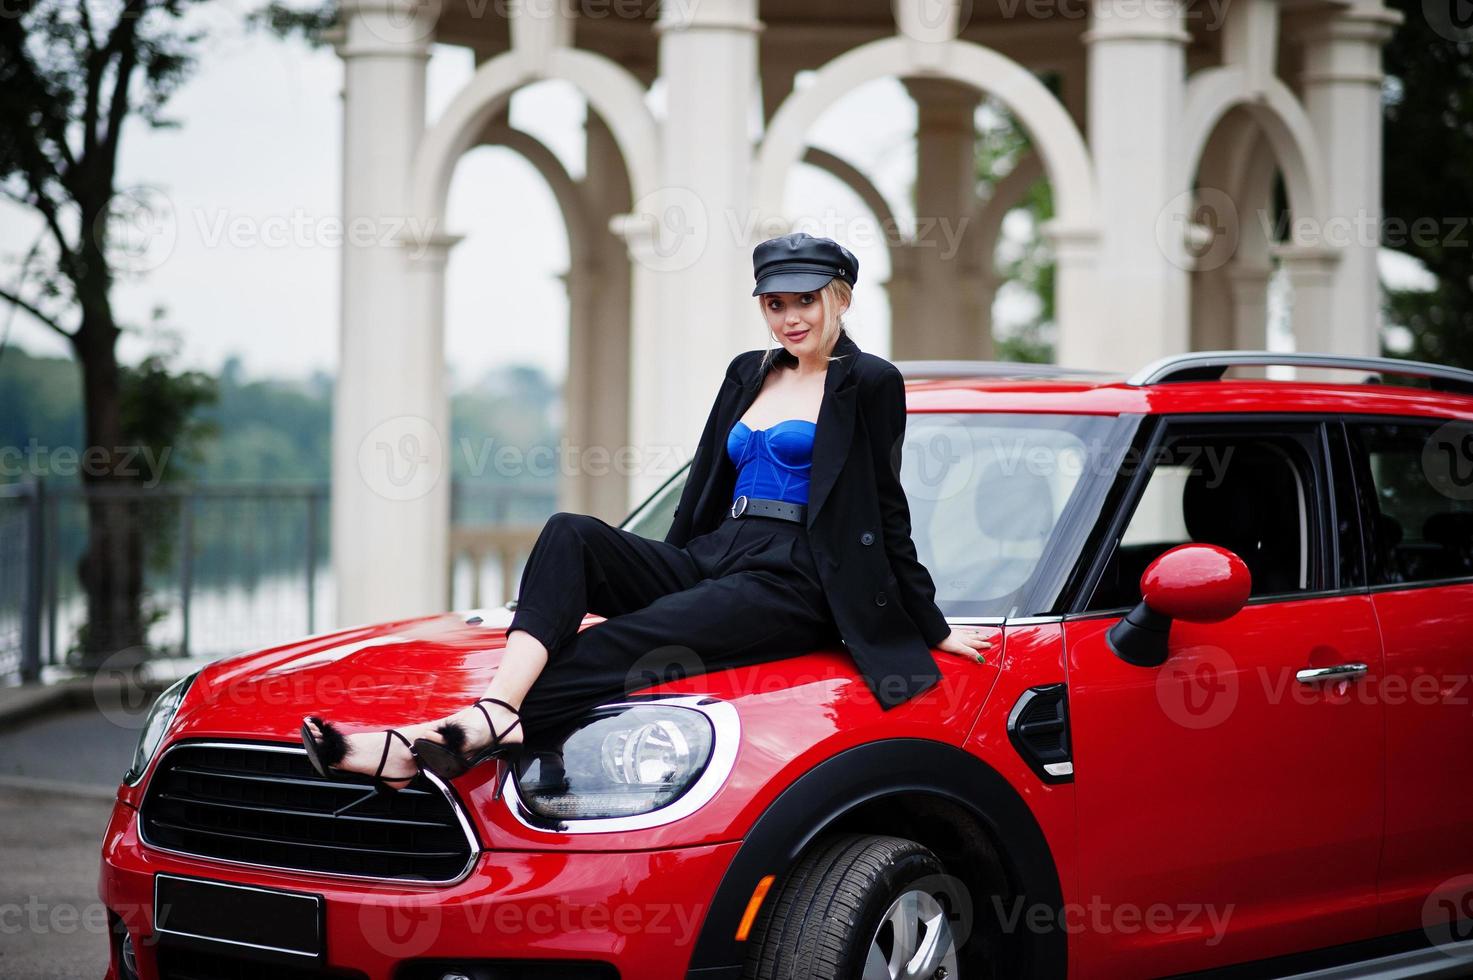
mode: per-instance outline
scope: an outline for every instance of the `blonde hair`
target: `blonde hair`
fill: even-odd
[[[845,325],[839,311],[839,307],[849,305],[852,299],[852,286],[838,277],[832,279],[817,291],[823,306],[823,323],[820,336],[822,350],[829,352],[825,358],[831,361],[838,358],[831,353]],[[780,348],[774,345],[771,329],[767,327],[764,315],[764,328],[767,334],[767,346],[759,369],[765,372],[769,363]],[[758,295],[759,309],[765,304],[766,294]]]

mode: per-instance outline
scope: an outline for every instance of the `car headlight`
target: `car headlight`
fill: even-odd
[[[626,818],[635,818],[638,825],[649,826],[680,818],[706,802],[729,774],[739,739],[738,715],[729,704],[704,697],[678,697],[645,703],[624,703],[597,709],[558,745],[524,753],[515,765],[514,812],[518,801],[529,815],[552,821],[589,821],[583,827],[566,826],[568,832],[590,832],[615,829],[600,822],[620,819],[620,829],[634,829]]]
[[[150,709],[140,734],[131,765],[123,780],[130,785],[136,785],[143,775],[162,742],[184,697],[197,674],[192,674],[174,683],[161,694]]]

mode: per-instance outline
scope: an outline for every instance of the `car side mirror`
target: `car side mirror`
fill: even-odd
[[[1158,667],[1167,659],[1169,630],[1173,620],[1182,619],[1190,622],[1209,623],[1227,619],[1243,608],[1251,592],[1251,574],[1242,559],[1230,550],[1209,544],[1185,544],[1170,549],[1159,556],[1145,569],[1140,579],[1142,601],[1106,633],[1107,646],[1121,659],[1136,666]]]

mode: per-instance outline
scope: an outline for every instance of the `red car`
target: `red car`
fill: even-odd
[[[648,686],[507,764],[483,765],[449,786],[425,775],[405,791],[380,797],[359,777],[316,777],[296,739],[308,708],[373,729],[451,712],[483,690],[504,638],[507,611],[446,615],[347,630],[215,663],[164,694],[152,713],[103,840],[101,894],[114,918],[111,978],[365,977],[416,980],[1063,977],[1276,976],[1341,966],[1326,976],[1466,974],[1473,959],[1473,372],[1381,359],[1211,351],[1165,359],[1124,380],[1015,365],[911,363],[904,467],[915,542],[951,621],[991,627],[986,664],[941,656],[942,683],[891,711],[881,710],[841,648]],[[1275,364],[1372,372],[1371,384],[1223,378],[1227,368]],[[678,476],[629,518],[625,527],[661,538],[680,489]],[[1418,387],[1382,383],[1380,374],[1421,377]]]

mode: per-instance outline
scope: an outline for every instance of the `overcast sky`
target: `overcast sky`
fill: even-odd
[[[159,217],[139,227],[149,247],[136,264],[141,277],[121,283],[114,294],[118,313],[126,322],[146,324],[155,305],[167,307],[166,323],[180,335],[176,366],[216,370],[228,356],[238,355],[251,376],[299,377],[336,367],[339,260],[330,233],[340,214],[341,62],[334,53],[243,30],[243,18],[260,0],[216,0],[193,9],[189,17],[211,30],[196,73],[170,103],[168,115],[182,123],[179,129],[153,130],[134,120],[124,132],[119,186],[144,185]],[[449,194],[448,229],[467,236],[451,253],[447,276],[447,358],[456,384],[471,382],[489,369],[512,362],[533,363],[560,379],[566,368],[567,301],[560,275],[568,264],[566,235],[551,193],[530,166],[509,150],[482,147],[462,157]],[[834,150],[869,173],[903,221],[910,219],[909,187],[913,177],[914,109],[898,82],[886,79],[857,90],[828,112],[810,135],[813,144]],[[569,85],[547,81],[520,92],[512,102],[512,123],[547,142],[574,176],[581,175],[583,103]],[[880,283],[890,272],[882,246],[850,243],[861,263],[861,282],[849,319],[861,347],[888,354],[889,312]],[[789,199],[812,213],[835,213],[859,223],[870,219],[857,197],[828,176],[803,166],[789,183]],[[437,45],[429,65],[427,117],[434,120],[474,69],[469,51]],[[0,336],[10,319],[10,343],[36,353],[67,353],[61,338],[0,304]],[[0,248],[9,256],[24,252],[39,231],[39,223],[18,207],[0,200]],[[161,347],[162,339],[145,334],[126,337],[119,348],[126,361]],[[1002,317],[1026,315],[1027,299],[1004,296]]]

